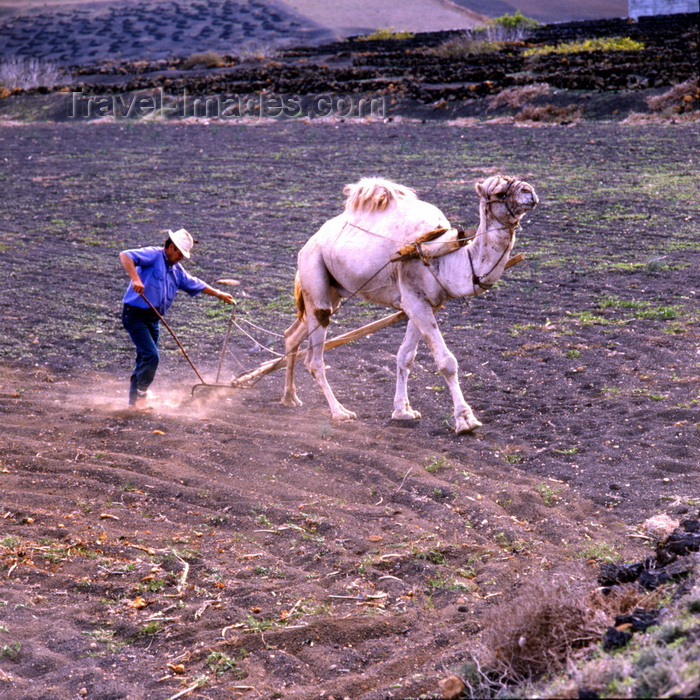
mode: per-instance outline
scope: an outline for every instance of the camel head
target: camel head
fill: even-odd
[[[517,225],[524,214],[535,207],[539,201],[538,197],[533,187],[526,182],[511,177],[500,175],[495,175],[476,185],[476,190],[480,199],[480,211],[482,215],[489,214],[499,222],[513,226]]]

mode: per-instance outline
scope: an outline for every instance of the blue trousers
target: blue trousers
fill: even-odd
[[[145,309],[125,304],[122,313],[122,322],[136,348],[136,360],[134,369],[130,379],[129,405],[133,405],[138,397],[144,395],[154,379],[159,362],[158,342],[160,329],[159,320],[155,313],[150,309]]]

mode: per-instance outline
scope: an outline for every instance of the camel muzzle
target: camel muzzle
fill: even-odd
[[[523,206],[527,207],[531,209],[535,208],[539,203],[539,199],[537,195],[534,190],[535,189],[525,190],[525,194],[529,196],[529,202],[527,201],[523,203]]]

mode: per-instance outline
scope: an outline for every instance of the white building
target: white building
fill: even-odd
[[[700,11],[699,0],[628,0],[628,16],[637,20],[641,16],[649,16],[683,13],[696,13]]]

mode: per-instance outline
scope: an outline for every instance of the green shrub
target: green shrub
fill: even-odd
[[[527,37],[528,31],[538,25],[538,21],[526,17],[518,10],[514,15],[507,14],[492,20],[487,24],[479,26],[472,30],[456,36],[448,40],[439,46],[430,50],[430,52],[441,57],[453,59],[475,54],[491,53],[499,50],[510,42],[521,41]]]
[[[432,456],[423,460],[423,468],[430,473],[434,473],[452,466],[448,458],[444,456]]]
[[[381,28],[370,34],[357,37],[357,41],[376,41],[399,40],[403,40],[413,38],[415,34],[408,31],[395,31],[392,26],[392,29]]]
[[[537,56],[541,56],[551,54],[564,54],[603,51],[620,51],[643,50],[645,45],[628,37],[610,37],[608,38],[599,38],[589,39],[579,42],[569,42],[556,45],[558,46],[544,45],[527,49],[523,53],[524,57]]]
[[[539,24],[536,20],[524,16],[519,9],[512,15],[506,14],[493,20],[494,25],[513,32],[522,32],[539,26]]]

